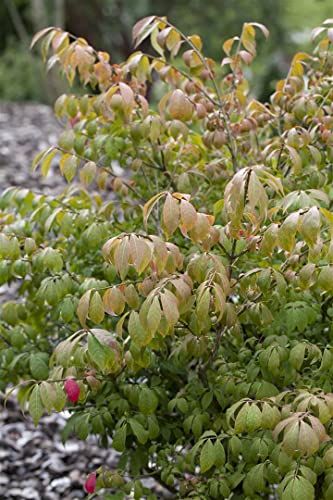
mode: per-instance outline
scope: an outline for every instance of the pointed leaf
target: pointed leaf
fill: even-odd
[[[215,462],[215,451],[214,446],[211,440],[209,439],[208,438],[201,450],[200,457],[200,465],[201,473],[203,473],[207,472],[210,468],[214,466]]]
[[[40,394],[40,390],[39,385],[35,385],[35,386],[30,395],[29,400],[29,410],[28,408],[29,413],[32,418],[34,425],[37,426],[39,421],[42,416],[44,412],[44,409],[42,401]]]

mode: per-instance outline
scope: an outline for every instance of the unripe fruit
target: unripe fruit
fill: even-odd
[[[96,486],[96,473],[94,472],[89,475],[85,482],[85,488],[87,492],[91,494],[94,493]]]
[[[71,379],[67,379],[64,385],[64,388],[69,400],[73,403],[77,402],[80,396],[80,388],[78,384],[75,380]]]

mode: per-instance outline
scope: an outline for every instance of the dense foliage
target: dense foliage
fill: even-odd
[[[90,434],[99,435],[101,443],[119,452],[118,470],[93,470],[85,485],[89,494],[106,487],[105,498],[157,498],[140,480],[152,476],[175,498],[266,498],[273,493],[283,500],[333,498],[332,393],[333,242],[332,183],[333,171],[332,19],[313,31],[314,53],[296,53],[285,80],[279,81],[268,105],[252,99],[244,73],[256,55],[256,35],[269,36],[265,26],[247,22],[240,36],[225,41],[222,67],[203,55],[200,36],[186,36],[165,19],[151,16],[136,24],[132,33],[136,44],[149,37],[158,57],[135,52],[121,65],[111,64],[107,53],[94,50],[83,40],[51,27],[34,36],[33,44],[42,39],[42,52],[49,68],[58,63],[71,84],[76,76],[95,93],[80,96],[64,95],[57,99],[54,111],[65,128],[56,145],[38,155],[33,164],[46,176],[55,157],[69,186],[60,196],[47,196],[12,187],[1,195],[0,282],[12,284],[18,297],[2,306],[0,329],[0,378],[2,391],[9,384],[18,385],[17,397],[37,425],[44,412],[68,408],[71,413],[64,432],[64,440],[73,432],[83,440]],[[158,79],[163,96],[155,110],[145,96]]]

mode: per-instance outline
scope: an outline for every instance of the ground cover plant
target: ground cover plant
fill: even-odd
[[[296,53],[285,80],[279,81],[269,103],[260,103],[252,96],[245,77],[256,54],[256,37],[269,35],[265,26],[255,23],[244,24],[241,35],[224,41],[222,64],[204,56],[199,35],[186,36],[164,18],[149,16],[133,26],[133,41],[137,47],[149,37],[153,50],[148,55],[136,50],[123,65],[112,64],[109,55],[56,28],[48,28],[35,35],[33,45],[39,42],[48,68],[57,64],[70,83],[80,79],[87,93],[58,97],[54,110],[64,128],[57,144],[37,155],[33,166],[46,176],[54,158],[59,158],[60,171],[70,185],[59,197],[11,187],[1,195],[0,283],[17,286],[17,298],[2,305],[0,329],[0,369],[1,391],[14,384],[23,411],[28,411],[36,426],[45,411],[71,411],[64,433],[64,441],[72,433],[85,440],[90,433],[99,436],[102,446],[110,446],[119,453],[118,469],[92,471],[85,484],[87,493],[105,498],[158,498],[141,481],[152,476],[174,498],[202,499],[217,498],[268,498],[271,493],[284,500],[333,497],[332,392],[333,192],[332,188],[333,144],[332,61],[333,19],[313,31],[314,53]],[[156,106],[147,98],[159,95]]]

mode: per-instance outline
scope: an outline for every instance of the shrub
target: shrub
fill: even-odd
[[[1,100],[12,100],[19,101],[32,100],[42,102],[46,102],[47,98],[45,90],[41,84],[42,66],[39,58],[29,53],[28,49],[21,44],[12,42],[3,52],[0,59],[0,95]]]
[[[53,27],[36,34],[33,44],[42,39],[42,52],[50,67],[57,63],[71,84],[76,75],[94,91],[81,96],[63,95],[55,102],[55,113],[65,126],[57,144],[37,156],[33,164],[45,176],[55,155],[69,186],[60,196],[37,195],[24,189],[9,188],[1,196],[0,283],[16,283],[17,299],[3,304],[0,329],[2,390],[14,383],[23,412],[26,406],[36,426],[45,411],[71,411],[64,433],[64,440],[73,432],[83,440],[91,433],[120,454],[117,469],[92,471],[85,484],[88,493],[107,488],[104,498],[157,498],[141,481],[150,475],[176,498],[266,498],[275,492],[283,500],[333,497],[333,449],[331,443],[333,407],[332,382],[333,253],[332,172],[333,153],[332,110],[332,19],[312,33],[317,44],[313,54],[296,53],[286,78],[278,83],[269,105],[252,98],[243,71],[256,55],[256,34],[269,35],[265,26],[246,23],[240,36],[225,41],[222,67],[202,54],[202,42],[197,34],[187,37],[165,19],[151,16],[134,25],[133,36],[137,46],[149,36],[157,57],[136,51],[123,65],[112,65],[108,55]],[[147,101],[147,90],[158,77],[164,83],[164,93],[155,110]]]

